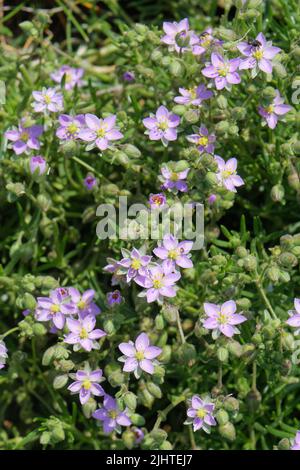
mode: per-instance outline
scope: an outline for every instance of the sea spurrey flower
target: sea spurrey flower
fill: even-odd
[[[202,47],[206,50],[215,46],[219,46],[221,45],[223,41],[216,39],[213,35],[213,31],[211,27],[207,27],[199,36],[199,42]]]
[[[150,194],[149,199],[149,204],[151,209],[161,209],[166,207],[167,206],[167,202],[166,197],[165,195],[161,193],[156,193],[158,194]]]
[[[240,83],[241,79],[237,71],[236,70],[238,69],[240,60],[239,58],[229,60],[224,58],[220,54],[213,52],[211,55],[211,63],[207,65],[203,70],[202,68],[202,74],[207,77],[214,79],[217,90],[220,90],[224,88],[230,89],[232,84],[236,84]]]
[[[8,355],[7,353],[8,351],[4,342],[5,341],[0,340],[0,369],[3,369],[5,366]]]
[[[79,394],[80,403],[83,405],[88,401],[91,396],[104,396],[105,394],[104,390],[99,383],[105,380],[102,376],[103,374],[101,368],[93,371],[84,370],[80,370],[74,375],[75,381],[69,385],[68,389],[74,394],[80,393]]]
[[[17,155],[27,152],[31,150],[38,150],[40,147],[40,143],[38,139],[43,132],[43,126],[37,125],[29,126],[25,126],[25,120],[23,119],[20,123],[17,129],[9,130],[5,132],[5,137],[9,140],[13,142],[12,148]]]
[[[42,322],[47,321],[51,321],[58,330],[62,330],[65,324],[66,316],[75,314],[76,312],[74,307],[71,303],[69,298],[62,296],[58,289],[50,291],[49,297],[37,297],[37,304],[35,314],[36,319]]]
[[[161,38],[161,42],[168,45],[169,52],[174,50],[178,53],[184,53],[190,51],[195,55],[200,55],[205,52],[205,48],[201,46],[199,38],[194,31],[189,29],[189,20],[186,18],[178,22],[163,22],[163,29],[166,34]]]
[[[94,303],[95,291],[92,289],[87,289],[82,295],[79,290],[71,286],[68,290],[72,303],[76,311],[81,318],[87,317],[85,316],[90,315],[96,316],[101,313],[101,309]]]
[[[143,441],[144,437],[145,436],[143,431],[142,430],[142,429],[136,427],[132,427],[131,430],[134,433],[135,437],[135,444],[137,445],[141,443]]]
[[[99,342],[95,341],[107,335],[106,333],[100,329],[94,329],[96,324],[96,319],[94,315],[87,315],[86,317],[76,320],[72,318],[67,318],[67,326],[70,332],[66,336],[65,334],[64,342],[73,345],[74,352],[80,350],[81,348],[89,352],[93,349],[100,349]]]
[[[124,81],[131,82],[135,80],[135,76],[134,72],[127,71],[123,73],[122,77]]]
[[[203,429],[206,433],[210,433],[210,427],[217,424],[213,415],[214,410],[215,406],[214,403],[210,402],[209,398],[201,399],[198,395],[194,395],[191,400],[188,401],[190,406],[187,411],[187,415],[188,417],[185,424],[193,424],[193,428],[194,432]]]
[[[102,408],[96,410],[92,415],[96,420],[102,421],[103,431],[106,433],[111,433],[112,431],[121,432],[121,426],[129,426],[132,424],[130,418],[128,417],[127,410],[122,411],[118,408],[116,400],[112,397],[106,394],[105,396]]]
[[[89,172],[83,182],[84,185],[88,191],[90,191],[95,187],[97,186],[97,178],[96,180],[95,176],[90,173]]]
[[[173,235],[169,234],[164,236],[163,241],[158,244],[158,247],[153,250],[153,253],[159,258],[163,260],[168,260],[172,265],[175,270],[176,265],[182,268],[192,268],[193,266],[192,260],[190,259],[191,255],[188,253],[192,250],[193,242],[191,241],[183,241],[179,242]]]
[[[264,35],[261,33],[259,33],[254,41],[246,42],[242,42],[237,45],[238,49],[246,59],[240,59],[239,70],[248,69],[252,69],[252,76],[253,78],[258,74],[259,69],[266,73],[272,73],[272,60],[281,50],[280,48],[272,46],[272,42],[267,42]]]
[[[84,71],[82,68],[74,68],[67,65],[63,65],[61,68],[54,72],[50,74],[50,78],[51,77],[53,81],[60,84],[64,76],[65,76],[65,82],[64,87],[67,91],[73,89],[76,85],[79,86],[77,87],[82,86],[83,83],[81,79],[83,77]]]
[[[90,149],[96,146],[102,151],[103,151],[110,147],[112,142],[119,140],[124,136],[118,129],[116,125],[116,115],[111,115],[103,119],[96,116],[92,114],[85,114],[85,120],[86,128],[81,129],[78,135],[80,139],[84,141],[89,142],[88,149]]]
[[[190,170],[190,168],[188,168],[179,172],[175,172],[170,170],[167,166],[165,166],[161,168],[161,172],[163,180],[163,184],[161,188],[161,189],[166,190],[172,190],[176,192],[178,191],[183,192],[187,192],[188,188],[186,181],[187,176]]]
[[[300,429],[299,432],[298,430],[294,439],[290,448],[290,450],[300,450]]]
[[[62,94],[57,92],[54,88],[43,88],[42,91],[33,91],[32,94],[35,101],[32,105],[35,112],[48,112],[46,111],[54,112],[58,112],[63,110],[63,99]]]
[[[175,283],[180,279],[181,275],[178,271],[174,272],[173,263],[163,262],[162,265],[154,265],[148,268],[143,275],[136,275],[135,282],[142,287],[144,287],[146,290],[139,294],[139,296],[146,296],[148,304],[155,301],[162,302],[163,297],[175,297],[177,289]]]
[[[208,129],[203,125],[201,125],[197,133],[187,136],[187,140],[195,144],[200,153],[206,152],[212,154],[214,151],[214,143],[216,139],[215,134],[209,134]]]
[[[137,379],[141,377],[142,371],[153,374],[154,370],[154,365],[159,363],[154,359],[162,353],[162,349],[158,347],[150,345],[149,336],[145,333],[141,333],[136,339],[134,344],[131,340],[127,343],[122,343],[118,346],[123,355],[118,359],[120,362],[124,362],[123,371],[126,372],[134,372],[134,374]]]
[[[56,136],[61,140],[73,140],[78,139],[78,134],[81,129],[85,127],[85,119],[83,114],[73,116],[65,114],[61,114],[58,119],[60,126],[56,131]]]
[[[137,274],[143,274],[145,268],[150,262],[152,257],[147,255],[143,255],[135,248],[130,252],[126,250],[122,249],[122,253],[124,257],[118,264],[121,269],[120,273],[126,274],[126,279],[128,283],[134,278],[135,278]]]
[[[168,111],[168,109],[164,106],[160,106],[157,110],[155,115],[151,114],[150,113],[150,117],[143,119],[143,123],[147,130],[145,133],[149,136],[150,140],[161,140],[164,145],[167,145],[169,141],[175,141],[177,138],[177,131],[176,127],[180,124],[180,118],[179,116]]]
[[[29,164],[29,166],[31,174],[34,174],[36,171],[39,175],[43,175],[46,171],[47,167],[46,161],[42,156],[38,155],[36,156],[31,157]]]
[[[295,310],[289,310],[288,313],[290,318],[286,321],[287,324],[297,329],[295,332],[296,335],[300,333],[300,299],[296,298],[294,300],[294,304]]]
[[[108,305],[112,306],[112,305],[116,304],[120,304],[122,302],[122,298],[121,294],[119,290],[114,290],[116,291],[110,292],[107,295],[107,299]]]
[[[283,104],[285,99],[281,97],[279,92],[280,91],[276,90],[276,95],[273,101],[269,106],[265,107],[259,106],[258,110],[259,114],[263,117],[267,124],[269,128],[274,129],[276,126],[279,118],[284,115],[293,108],[289,105]]]
[[[174,98],[174,101],[179,104],[185,105],[189,105],[200,106],[202,103],[202,101],[206,100],[212,97],[213,96],[213,92],[207,89],[205,85],[201,84],[201,85],[189,88],[190,89],[180,88],[179,87],[179,91],[182,96],[178,96]]]
[[[244,316],[236,313],[236,304],[232,299],[220,305],[209,303],[204,303],[204,310],[207,318],[203,320],[203,326],[208,329],[212,329],[213,331],[212,335],[215,340],[221,333],[228,337],[232,337],[235,334],[240,334],[239,330],[234,326],[242,323],[248,319]]]
[[[218,180],[219,184],[224,186],[228,191],[236,192],[236,187],[241,187],[244,183],[243,179],[236,173],[237,165],[237,158],[231,158],[226,162],[219,156],[215,155],[215,159],[217,163],[218,167],[218,171],[216,175]]]

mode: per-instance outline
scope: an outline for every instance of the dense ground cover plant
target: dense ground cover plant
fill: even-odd
[[[56,2],[56,8],[2,7],[0,54],[0,204],[1,210],[0,253],[0,449],[60,448],[75,449],[299,449],[300,410],[299,403],[300,308],[299,155],[299,12],[296,1],[226,0],[199,6],[197,2],[169,2],[168,7],[133,1],[124,10],[118,2]],[[204,205],[205,243],[201,250],[193,250],[193,241],[167,233],[159,240],[101,240],[96,235],[98,205],[106,203],[117,205],[119,196],[127,196],[130,204],[140,202],[157,211],[179,202],[200,202]]]

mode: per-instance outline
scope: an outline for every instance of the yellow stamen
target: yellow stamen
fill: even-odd
[[[207,415],[207,411],[206,410],[202,408],[202,409],[197,410],[197,417],[201,419],[202,419]]]
[[[81,339],[87,339],[88,337],[88,333],[86,329],[84,328],[82,328],[79,336],[80,336]]]
[[[44,95],[44,100],[46,104],[50,104],[51,102],[51,97],[48,95]]]
[[[72,135],[74,135],[78,130],[78,128],[76,124],[73,123],[71,124],[67,127],[67,131]]]
[[[261,60],[263,57],[263,51],[261,50],[255,50],[252,55],[253,55],[254,58],[258,60]]]
[[[153,287],[156,289],[158,289],[162,287],[162,283],[161,279],[157,279],[153,280]]]
[[[143,360],[144,358],[144,353],[141,351],[137,351],[135,355],[136,359],[139,361]]]
[[[198,145],[200,145],[204,147],[207,146],[208,142],[209,142],[208,138],[209,137],[203,136],[199,138],[198,141]]]
[[[141,267],[141,263],[140,260],[135,258],[136,259],[133,259],[131,263],[131,267],[135,270],[137,270]]]
[[[52,313],[56,313],[60,311],[60,307],[57,305],[52,305],[51,307],[51,311]]]
[[[81,300],[82,301],[80,301],[77,303],[77,307],[81,310],[83,310],[86,306],[85,302]]]
[[[89,390],[91,387],[91,382],[87,379],[83,381],[82,385],[85,390]]]
[[[170,250],[168,254],[168,256],[169,258],[174,260],[177,259],[178,255],[178,254],[176,250]]]

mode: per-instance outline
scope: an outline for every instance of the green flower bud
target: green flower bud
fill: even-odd
[[[280,237],[280,246],[284,249],[288,250],[289,249],[293,246],[293,243],[294,239],[292,235],[287,234]]]
[[[248,251],[245,247],[241,246],[239,246],[235,251],[236,255],[240,258],[246,258],[244,257],[248,256]]]
[[[44,431],[41,435],[40,439],[40,443],[41,445],[45,445],[49,444],[51,436],[50,432],[46,431]]]
[[[251,271],[255,271],[257,267],[257,261],[256,257],[252,255],[248,255],[248,256],[244,258],[244,266],[246,270],[246,271],[251,272]]]
[[[154,398],[152,394],[145,388],[142,390],[138,391],[138,397],[139,399],[145,407],[150,408],[148,409],[152,408],[154,402]]]
[[[229,122],[224,120],[219,122],[215,125],[215,130],[217,134],[223,135],[228,132],[229,128]]]
[[[245,344],[242,346],[243,350],[243,356],[250,357],[255,350],[255,345],[250,343],[246,344]]]
[[[155,430],[151,431],[150,436],[153,440],[155,443],[155,444],[159,446],[163,444],[163,442],[167,439],[168,435],[165,430],[160,429]]]
[[[277,265],[273,265],[273,266],[269,268],[266,272],[268,279],[269,279],[273,282],[278,282],[280,275],[280,270]]]
[[[46,334],[47,333],[47,329],[43,324],[39,323],[35,323],[33,326],[33,334],[36,336],[42,336]]]
[[[162,315],[160,314],[155,317],[155,326],[157,330],[163,330],[165,325],[164,323],[164,319]]]
[[[293,334],[284,332],[282,334],[282,344],[284,348],[285,349],[289,351],[293,351],[295,346],[295,342]]]
[[[282,438],[278,444],[278,449],[281,450],[290,450],[291,445],[289,439],[287,438],[283,438],[283,440]]]
[[[54,389],[60,389],[64,387],[67,384],[68,380],[68,376],[67,374],[63,374],[63,375],[56,376],[53,382],[53,385]]]
[[[260,16],[260,12],[252,8],[248,9],[242,14],[240,16],[245,19],[252,20],[257,17]]]
[[[230,396],[225,399],[223,404],[225,409],[230,412],[237,412],[239,409],[239,401],[235,398]]]
[[[220,109],[225,110],[228,106],[228,102],[225,96],[223,95],[219,95],[216,99],[217,104]]]
[[[119,193],[119,189],[117,185],[110,183],[108,184],[102,185],[101,188],[102,191],[104,196],[117,196]]]
[[[186,111],[186,107],[183,105],[178,105],[180,104],[173,106],[172,111],[175,115],[176,114],[180,116],[183,116]]]
[[[169,68],[170,74],[175,77],[182,77],[184,72],[184,67],[181,62],[177,61],[178,60],[173,60],[170,65]]]
[[[131,410],[133,411],[136,409],[137,403],[137,398],[135,394],[131,392],[126,392],[126,393],[123,398],[124,400],[125,405]]]
[[[228,350],[226,348],[222,347],[219,347],[217,351],[217,356],[220,362],[226,362],[228,359]]]
[[[290,276],[288,272],[284,271],[281,270],[280,273],[279,279],[281,282],[288,283],[290,280]]]
[[[287,252],[283,253],[279,256],[279,264],[284,267],[289,268],[295,267],[298,263],[298,261],[295,255],[291,253]]]
[[[190,366],[194,364],[195,363],[196,355],[196,350],[193,344],[185,343],[181,345],[180,345],[175,352],[176,355],[180,364],[186,364]]]
[[[244,310],[249,310],[249,309],[251,306],[251,301],[247,298],[244,297],[236,300],[236,303],[238,307]]]
[[[229,342],[227,347],[229,352],[236,357],[241,357],[243,353],[243,348],[241,344],[234,340],[233,340]]]
[[[215,416],[219,425],[225,425],[229,420],[229,416],[227,412],[225,410],[221,409],[219,410],[218,410]]]
[[[255,390],[251,389],[246,398],[246,402],[249,409],[251,413],[254,413],[259,409],[262,399],[260,392],[257,390]]]
[[[159,400],[162,396],[162,393],[160,387],[152,382],[148,382],[147,381],[146,386],[148,390],[155,398],[159,398]]]
[[[261,334],[259,333],[255,333],[252,337],[252,341],[255,345],[259,345],[263,343],[263,339]]]
[[[271,190],[271,197],[274,202],[281,202],[284,200],[285,192],[284,188],[282,185],[278,184],[276,185],[274,185]]]
[[[160,354],[159,359],[162,363],[168,363],[170,361],[172,354],[172,349],[170,345],[164,345],[162,349],[162,353]]]
[[[163,55],[161,51],[159,49],[155,49],[151,54],[150,58],[151,58],[152,61],[159,64],[161,61],[163,57]]]
[[[144,417],[136,413],[130,415],[130,418],[132,422],[132,424],[139,427],[144,426],[145,422],[145,421]]]
[[[83,406],[82,404],[82,409],[84,416],[88,419],[90,419],[91,418],[93,413],[97,408],[97,403],[95,399],[91,397],[90,397],[88,401]]]
[[[42,365],[45,366],[49,366],[54,357],[55,352],[55,348],[56,347],[52,346],[46,350],[43,355],[42,361]]]
[[[160,447],[160,450],[172,450],[173,448],[172,444],[168,441],[167,440],[163,442]]]
[[[25,186],[21,183],[8,183],[6,186],[7,191],[11,192],[14,195],[18,197],[19,197],[25,194]]]
[[[112,387],[116,387],[121,385],[124,383],[125,379],[124,374],[120,371],[122,370],[117,370],[113,372],[106,378]]]
[[[230,422],[228,421],[227,423],[219,426],[219,432],[221,436],[228,440],[232,442],[236,439],[236,433],[234,425]]]
[[[186,111],[183,116],[186,122],[192,124],[194,124],[198,122],[199,118],[199,111],[195,109],[190,109]]]
[[[162,308],[162,313],[164,318],[168,323],[172,324],[176,324],[178,311],[177,307],[171,304],[164,304]]]
[[[122,439],[126,447],[131,450],[134,447],[136,438],[134,433],[131,429],[127,429],[123,432],[122,437]]]
[[[283,64],[282,64],[279,62],[274,61],[273,63],[273,67],[276,74],[279,78],[283,78],[287,76],[287,71]]]
[[[28,293],[25,293],[22,300],[23,306],[23,308],[27,309],[34,310],[36,306],[36,301],[32,294]]]
[[[211,172],[208,172],[205,177],[205,181],[207,182],[210,187],[212,187],[216,186],[218,182],[216,174]]]
[[[52,431],[52,436],[51,436],[54,442],[55,443],[63,441],[65,438],[65,433],[63,428],[61,424],[55,426]]]

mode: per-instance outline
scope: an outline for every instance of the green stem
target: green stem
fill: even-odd
[[[266,295],[262,285],[258,278],[254,280],[256,281],[255,282],[257,289],[259,292],[266,306],[273,318],[273,319],[277,319],[277,316],[270,303]]]
[[[153,430],[157,430],[159,427],[162,421],[165,421],[169,412],[177,406],[177,405],[186,400],[186,394],[189,390],[190,389],[186,389],[179,398],[172,403],[171,403],[163,410],[159,412],[158,411],[158,416],[156,421],[153,427]]]
[[[77,157],[75,156],[73,156],[72,159],[82,166],[95,174],[99,177],[102,178],[102,174],[99,173],[91,166]]]
[[[196,450],[197,448],[194,435],[192,427],[192,424],[188,426],[189,431],[189,435],[191,444],[191,448],[192,450]]]
[[[0,335],[0,339],[2,340],[6,337],[18,330],[19,330],[19,327],[15,327],[9,330],[5,333],[2,335]]]
[[[186,340],[185,339],[184,333],[182,328],[181,321],[179,313],[179,311],[177,311],[176,320],[177,320],[177,324],[181,340],[182,344],[184,344]]]

